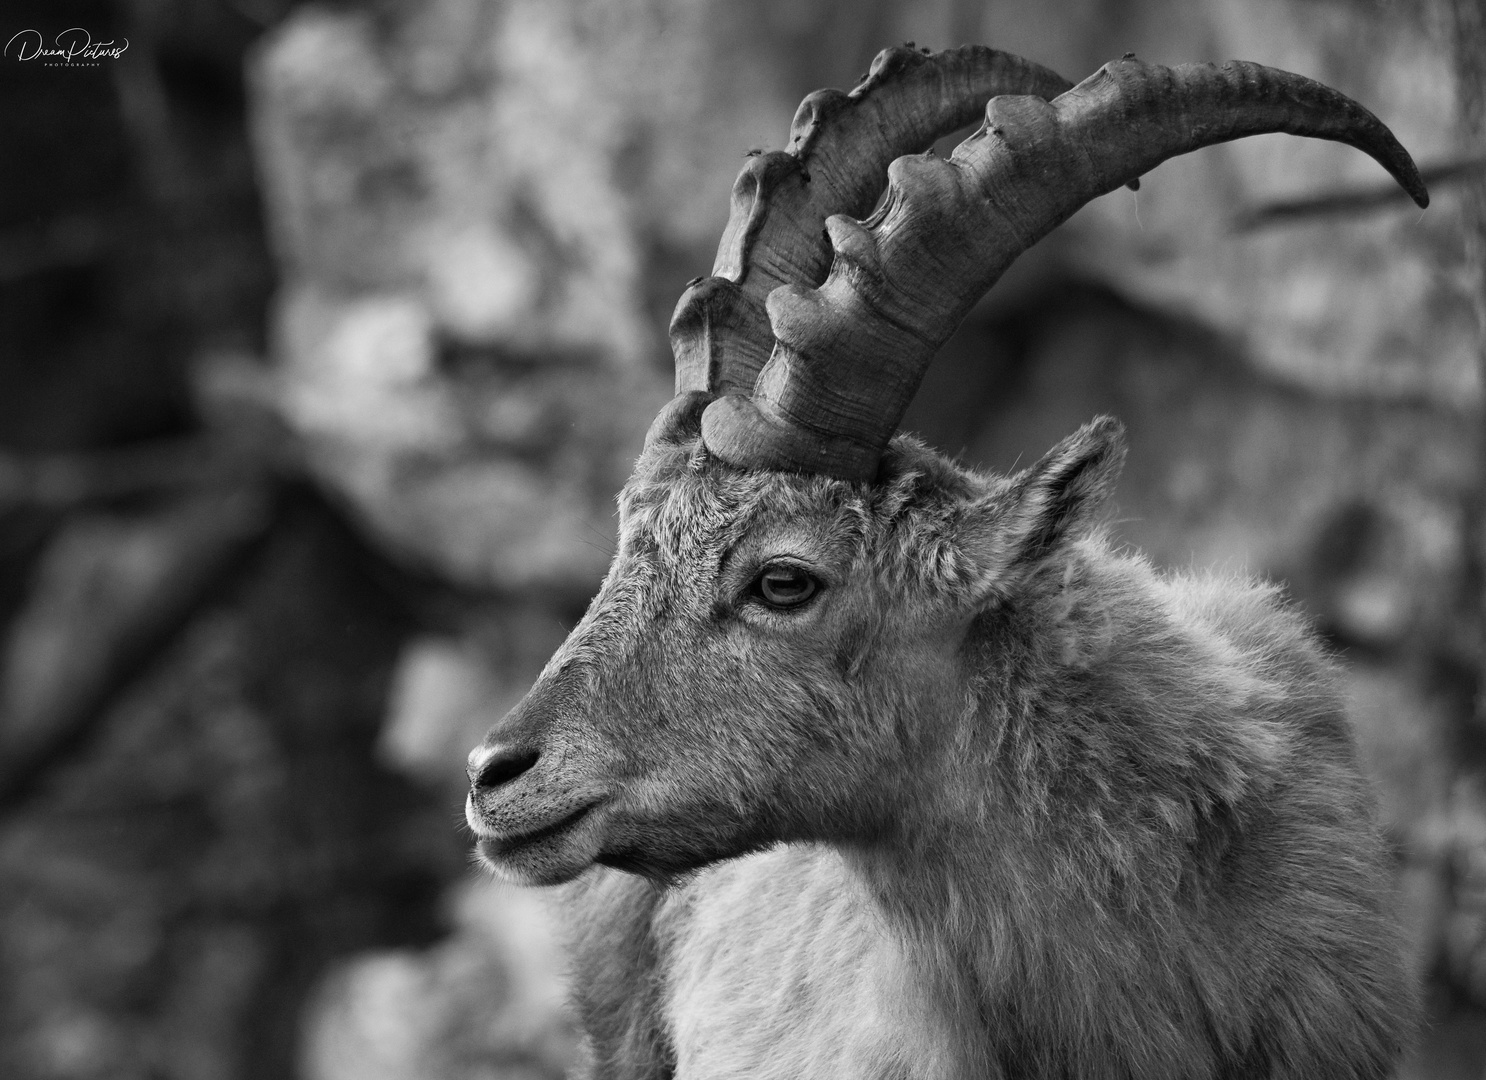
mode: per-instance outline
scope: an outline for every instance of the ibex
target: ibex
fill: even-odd
[[[1378,160],[1422,207],[1428,198],[1411,158],[1380,120],[1336,90],[1251,62],[1158,67],[1125,56],[1074,87],[1043,67],[982,46],[934,53],[887,49],[853,92],[817,91],[800,106],[787,150],[751,156],[738,179],[713,275],[687,287],[672,322],[677,394],[656,418],[620,502],[618,551],[599,595],[531,690],[470,756],[467,816],[484,863],[509,880],[564,889],[573,940],[575,997],[594,1077],[1087,1078],[1385,1077],[1407,1041],[1417,1012],[1390,909],[1388,860],[1357,765],[1332,663],[1305,621],[1269,586],[1231,577],[1163,573],[1108,540],[1097,523],[1124,456],[1120,424],[1100,417],[1009,478],[969,471],[895,430],[934,352],[1015,257],[1092,198],[1133,182],[1166,158],[1227,140],[1275,131],[1347,142]],[[985,111],[983,124],[946,160],[922,151]]]

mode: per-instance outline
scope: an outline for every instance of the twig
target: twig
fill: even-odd
[[[1300,198],[1276,200],[1259,204],[1239,212],[1231,221],[1231,231],[1241,233],[1274,226],[1287,225],[1322,217],[1349,215],[1402,205],[1408,201],[1408,195],[1389,179],[1377,184],[1348,186]],[[1426,185],[1433,189],[1468,181],[1486,171],[1486,157],[1472,157],[1437,163],[1420,170]]]

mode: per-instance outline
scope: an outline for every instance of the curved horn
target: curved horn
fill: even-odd
[[[977,121],[990,97],[1010,92],[1052,98],[1073,84],[1038,64],[983,46],[966,46],[933,54],[899,46],[879,52],[864,80],[849,93],[826,88],[804,98],[792,122],[789,149],[752,155],[734,182],[729,222],[722,237],[711,277],[694,280],[680,299],[670,326],[678,395],[693,391],[715,394],[750,392],[775,342],[764,306],[768,294],[783,284],[814,286],[825,278],[832,256],[822,228],[830,215],[842,213],[861,218],[870,212],[886,183],[888,165],[900,155],[924,151],[938,138]]]
[[[1014,258],[1086,203],[1179,154],[1250,135],[1277,131],[1344,142],[1366,152],[1384,166],[1421,207],[1428,195],[1410,156],[1376,116],[1339,92],[1301,76],[1246,62],[1161,67],[1126,57],[1105,67],[1051,103],[1030,97],[1000,97],[987,104],[985,124],[945,161],[931,156],[902,157],[891,164],[887,199],[867,222],[836,216],[826,222],[835,256],[828,278],[818,289],[788,284],[769,295],[767,306],[777,343],[750,397],[728,396],[709,405],[702,417],[703,440],[711,451],[736,465],[822,473],[855,480],[870,479],[933,355]]]

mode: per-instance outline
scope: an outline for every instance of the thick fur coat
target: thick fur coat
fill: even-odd
[[[1119,425],[1103,419],[1076,433],[1021,475],[978,476],[900,436],[873,484],[729,468],[686,437],[651,446],[621,499],[621,546],[605,588],[529,696],[488,738],[468,815],[490,866],[523,882],[561,884],[573,940],[575,996],[596,1078],[1384,1078],[1413,1028],[1416,1009],[1390,907],[1387,857],[1355,759],[1332,664],[1303,620],[1270,587],[1240,578],[1166,574],[1111,544],[1095,526],[1123,454]],[[808,601],[781,609],[759,599],[760,574],[785,565],[817,585]]]

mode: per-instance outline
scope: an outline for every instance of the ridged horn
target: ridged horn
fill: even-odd
[[[927,156],[901,157],[891,164],[887,199],[867,222],[837,215],[826,222],[834,255],[828,278],[817,288],[788,283],[769,294],[767,308],[776,344],[749,397],[731,395],[709,404],[701,418],[702,437],[709,451],[738,466],[820,473],[853,480],[869,480],[936,351],[1015,257],[1088,202],[1180,154],[1249,135],[1283,132],[1347,143],[1375,158],[1422,207],[1429,199],[1409,154],[1375,115],[1335,90],[1298,75],[1246,62],[1161,67],[1125,56],[1049,103],[1033,96],[1002,96],[988,102],[984,124],[946,160]]]
[[[1055,97],[1073,83],[1035,63],[983,46],[966,46],[932,54],[902,46],[879,52],[864,80],[849,93],[827,88],[805,97],[793,118],[788,149],[751,155],[732,189],[730,217],[718,249],[712,276],[694,280],[680,299],[669,329],[676,362],[676,393],[748,393],[775,344],[765,306],[767,296],[780,285],[817,286],[831,265],[831,249],[824,236],[824,223],[833,214],[868,215],[885,185],[888,165],[900,156],[925,150],[937,139],[976,122],[991,97],[1008,93]]]

